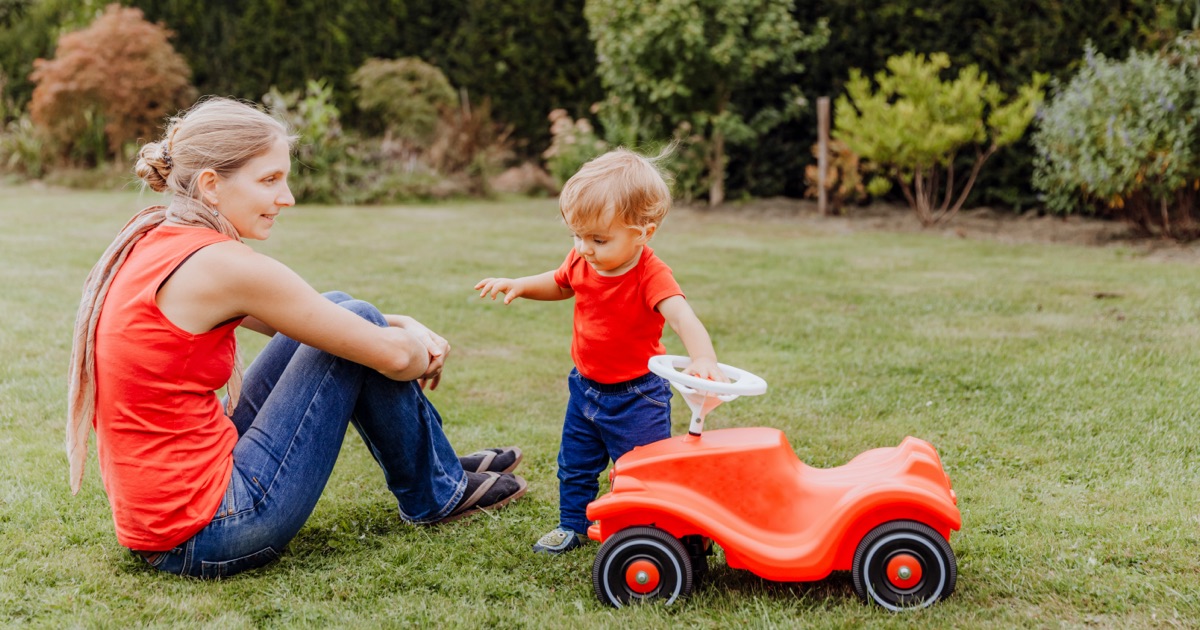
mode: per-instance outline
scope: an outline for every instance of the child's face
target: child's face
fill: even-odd
[[[648,225],[644,234],[641,229],[628,227],[615,218],[615,213],[609,211],[594,225],[575,226],[571,228],[575,251],[602,276],[618,276],[632,269],[636,264],[643,247],[655,230],[655,224]]]

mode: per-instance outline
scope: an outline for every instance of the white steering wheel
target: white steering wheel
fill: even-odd
[[[739,368],[719,363],[718,366],[731,382],[723,383],[708,380],[684,373],[678,370],[689,365],[691,361],[688,357],[673,355],[659,355],[651,358],[648,363],[648,368],[656,374],[666,379],[678,387],[682,386],[696,391],[739,396],[761,395],[767,391],[767,384],[762,378]]]
[[[704,416],[722,403],[731,401],[740,396],[758,395],[766,392],[767,384],[763,379],[742,369],[719,363],[718,366],[731,382],[722,383],[701,378],[678,371],[691,363],[688,357],[672,355],[659,355],[651,358],[648,363],[648,368],[657,375],[667,380],[680,391],[692,412],[692,418],[688,432],[692,436],[700,436],[703,429]]]

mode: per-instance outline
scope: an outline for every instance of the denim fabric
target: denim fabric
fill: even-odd
[[[598,477],[609,464],[631,449],[670,437],[670,399],[672,394],[668,381],[652,373],[619,384],[602,384],[586,378],[573,369],[569,377],[569,396],[558,459],[558,472],[560,500],[560,527],[585,535],[590,522],[586,519],[586,505],[595,499],[599,488]]]
[[[215,516],[203,530],[175,549],[147,560],[163,571],[196,577],[221,578],[274,561],[311,514],[329,478],[349,424],[353,424],[383,470],[387,486],[397,498],[401,518],[415,522],[433,521],[449,513],[465,491],[466,478],[454,451],[442,430],[441,419],[416,382],[396,382],[365,366],[350,362],[276,334],[246,371],[241,399],[232,417],[240,437],[233,451],[234,467],[229,487]],[[336,291],[325,296],[377,325],[387,326],[382,314],[373,306]]]

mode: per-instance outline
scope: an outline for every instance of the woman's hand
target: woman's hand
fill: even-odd
[[[417,379],[423,390],[428,385],[430,390],[436,389],[440,381],[441,374],[450,350],[450,344],[443,338],[415,319],[408,316],[385,314],[384,316],[389,326],[403,329],[413,335],[424,346],[429,357],[429,365],[424,374]]]

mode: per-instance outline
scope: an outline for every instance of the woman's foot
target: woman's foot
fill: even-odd
[[[435,522],[437,524],[450,522],[487,509],[498,509],[523,495],[527,488],[527,482],[522,478],[508,473],[486,472],[482,473],[466,472],[467,486],[460,501],[449,515]]]
[[[485,449],[458,458],[464,471],[479,473],[487,472],[508,473],[512,472],[522,460],[523,455],[521,449],[515,446]]]

